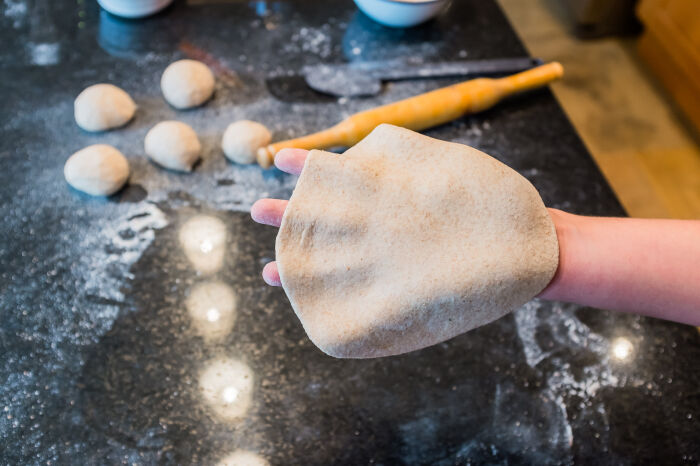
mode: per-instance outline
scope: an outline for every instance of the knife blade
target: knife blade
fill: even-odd
[[[302,67],[302,73],[308,86],[321,93],[342,97],[355,97],[376,95],[381,92],[383,82],[390,81],[444,77],[459,77],[475,75],[487,75],[508,74],[526,70],[544,63],[540,59],[526,57],[524,58],[514,58],[462,61],[450,61],[430,63],[414,60],[395,60],[379,62],[375,61],[343,64],[322,64]]]

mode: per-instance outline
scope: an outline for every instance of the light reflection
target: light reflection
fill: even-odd
[[[192,289],[185,303],[189,315],[192,320],[192,324],[195,331],[207,340],[215,340],[227,336],[233,328],[236,318],[236,297],[232,288],[225,284],[217,281],[211,281],[198,284]]]
[[[224,261],[226,242],[226,228],[223,222],[216,217],[204,215],[200,215],[192,218],[183,224],[180,230],[179,237],[180,242],[188,259],[192,262],[193,266],[199,271],[206,274],[214,273],[222,267]]]
[[[261,456],[252,452],[244,450],[237,450],[222,459],[217,463],[217,466],[269,466],[269,462]]]
[[[216,322],[220,319],[221,315],[220,311],[216,308],[212,308],[208,310],[207,311],[206,317],[209,322]]]
[[[205,254],[210,252],[213,250],[213,246],[210,240],[207,239],[201,242],[200,248],[201,252],[205,253]]]
[[[632,354],[634,348],[632,344],[628,339],[623,337],[619,337],[612,342],[611,347],[612,354],[615,359],[622,361],[628,360]]]
[[[239,392],[235,387],[230,386],[223,389],[222,394],[222,398],[224,402],[228,404],[232,403],[237,399]]]
[[[200,375],[199,385],[204,401],[215,414],[221,419],[229,422],[243,417],[248,410],[252,401],[253,383],[253,372],[247,365],[240,361],[233,359],[218,359],[208,364]]]

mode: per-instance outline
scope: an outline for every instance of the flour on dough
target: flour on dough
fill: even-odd
[[[281,282],[295,311],[312,341],[329,355],[347,358],[367,358],[399,354],[429,346],[493,321],[529,301],[549,283],[558,266],[558,245],[554,225],[536,189],[522,176],[490,156],[468,146],[436,140],[402,128],[382,124],[369,135],[342,155],[311,150],[282,221],[275,246]]]
[[[176,108],[183,109],[199,106],[208,100],[214,92],[215,82],[214,76],[210,69],[203,63],[195,60],[184,59],[175,62],[169,65],[165,70],[161,78],[161,87],[165,100]]]
[[[127,159],[114,147],[104,144],[96,144],[87,147],[73,154],[67,161],[64,167],[64,175],[68,183],[76,189],[94,196],[108,196],[118,191],[127,181],[129,174],[129,165]]]
[[[189,172],[200,156],[201,145],[196,133],[189,125],[178,121],[163,121],[154,126],[147,134],[145,138],[145,152],[153,161],[162,166],[173,170]]]
[[[124,90],[111,84],[97,84],[88,87],[79,94],[74,103],[74,116],[77,124],[84,130],[93,132],[106,130],[119,127],[124,125],[133,118],[137,107],[133,100]]]
[[[222,138],[222,148],[227,158],[234,162],[242,164],[250,164],[256,162],[257,153],[258,149],[269,144],[271,139],[271,135],[268,129],[263,125],[254,121],[242,120],[230,124],[226,129]]]

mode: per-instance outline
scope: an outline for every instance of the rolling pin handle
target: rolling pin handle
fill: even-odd
[[[274,154],[272,146],[265,146],[258,149],[257,154],[257,161],[260,166],[264,169],[270,168],[274,163]]]
[[[559,79],[563,76],[563,68],[561,64],[557,62],[551,62],[514,75],[497,79],[496,81],[506,93],[508,95],[533,89],[543,86]]]

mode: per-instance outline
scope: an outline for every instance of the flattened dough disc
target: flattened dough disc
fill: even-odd
[[[368,358],[398,354],[430,346],[492,321],[528,302],[548,284],[558,267],[558,245],[554,226],[536,189],[521,175],[495,159],[468,146],[436,140],[405,129],[385,124],[377,127],[370,135],[341,155],[316,150],[311,151],[285,213],[276,242],[276,253],[281,281],[295,311],[312,341],[328,355],[346,358]]]

